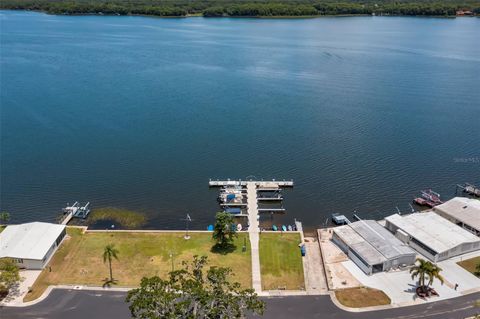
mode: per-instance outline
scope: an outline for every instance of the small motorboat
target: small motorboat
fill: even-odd
[[[241,231],[242,229],[242,225],[239,223],[237,226],[237,231]]]
[[[278,229],[276,225],[273,225],[272,228],[273,231],[277,231]]]
[[[282,231],[287,231],[287,227],[284,225],[282,225],[281,229],[282,227]]]
[[[287,229],[289,230],[287,231],[292,231],[293,230],[292,225],[288,225]]]

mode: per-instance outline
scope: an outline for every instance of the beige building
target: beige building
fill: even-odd
[[[462,197],[456,197],[444,203],[433,208],[433,211],[439,215],[445,218],[461,227],[478,236],[480,235],[480,200]]]

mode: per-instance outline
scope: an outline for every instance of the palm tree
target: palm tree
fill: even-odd
[[[116,255],[120,252],[115,248],[115,245],[114,244],[110,244],[105,247],[103,255],[103,259],[104,263],[108,260],[109,264],[110,276],[110,281],[113,282],[112,267],[111,265],[112,257],[118,260],[118,256]]]
[[[440,275],[440,272],[443,270],[435,264],[432,264],[431,267],[430,271],[428,274],[429,280],[427,286],[428,286],[432,285],[435,278],[437,278],[441,283],[443,286],[444,280],[444,279],[442,275]]]
[[[426,288],[425,281],[426,277],[431,271],[432,267],[432,263],[421,258],[417,258],[416,260],[416,264],[410,269],[410,272],[412,280],[418,277],[420,286],[423,292],[426,292]]]

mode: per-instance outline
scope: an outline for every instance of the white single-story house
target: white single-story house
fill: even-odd
[[[20,268],[27,269],[43,269],[53,255],[64,238],[66,234],[66,226],[62,225],[40,222],[32,222],[23,224],[7,226],[0,234],[0,258],[12,258]]]

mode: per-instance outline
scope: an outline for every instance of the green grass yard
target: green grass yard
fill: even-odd
[[[172,233],[115,232],[92,232],[82,233],[81,229],[75,228],[68,228],[69,236],[60,247],[50,262],[51,272],[48,266],[43,271],[33,286],[31,292],[23,299],[27,301],[37,299],[49,285],[70,284],[102,286],[109,274],[108,265],[103,262],[102,256],[104,247],[112,242],[119,251],[119,260],[113,260],[112,265],[114,278],[117,282],[117,286],[133,287],[138,285],[142,277],[158,275],[164,277],[172,270],[172,259],[169,254],[174,253],[174,269],[181,267],[182,261],[191,261],[194,255],[207,255],[210,266],[231,267],[234,273],[233,280],[239,282],[245,287],[251,287],[251,263],[250,246],[247,233],[241,233],[235,241],[236,247],[235,251],[225,255],[214,253],[210,251],[215,242],[211,238],[211,233],[191,233],[191,240],[184,240],[184,232]],[[247,241],[247,252],[242,252],[244,237]]]
[[[479,263],[480,265],[480,257],[476,257],[469,259],[458,262],[457,264],[468,271],[475,275],[476,267]]]
[[[262,233],[260,236],[259,250],[260,254],[261,274],[262,278],[262,286],[264,290],[284,289],[291,290],[295,290],[304,289],[304,279],[302,258],[300,253],[299,244],[301,239],[299,233]]]
[[[335,291],[335,295],[338,301],[343,305],[349,307],[356,308],[369,307],[374,306],[387,305],[391,303],[390,299],[383,291],[371,288],[365,287],[357,287],[353,288],[340,289]]]

